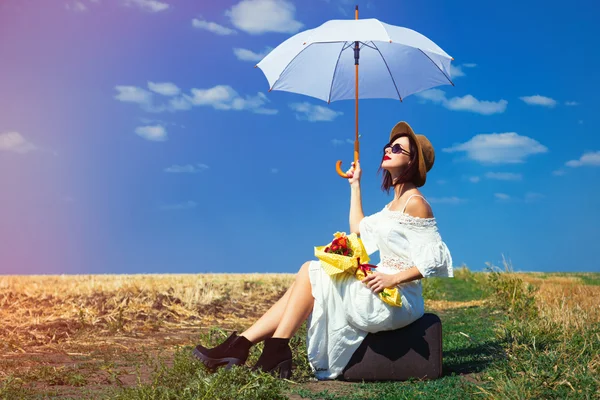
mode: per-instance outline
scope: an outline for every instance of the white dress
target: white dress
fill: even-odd
[[[402,307],[389,306],[385,303],[364,284],[354,277],[345,274],[339,278],[332,278],[322,270],[319,259],[310,263],[309,274],[314,300],[313,310],[308,320],[307,343],[308,360],[317,379],[334,379],[340,375],[367,333],[397,329],[412,323],[424,314],[421,280],[417,280],[398,285],[402,301]],[[439,234],[435,218],[420,218],[411,216],[403,211],[392,211],[385,206],[382,210],[361,220],[359,226],[360,236],[369,255],[380,250],[380,261],[376,270],[382,273],[392,274],[416,266],[424,277],[438,276],[453,277],[452,260],[450,252]]]

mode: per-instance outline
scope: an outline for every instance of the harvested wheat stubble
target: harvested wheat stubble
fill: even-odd
[[[183,274],[179,275],[90,275],[68,276],[0,276],[0,335],[5,339],[0,346],[0,352],[23,351],[32,346],[46,346],[70,340],[77,333],[85,330],[86,336],[108,336],[118,332],[129,334],[140,334],[176,328],[205,326],[225,320],[229,326],[241,325],[265,311],[269,300],[278,298],[292,282],[294,275],[278,274]]]
[[[564,327],[578,329],[590,324],[600,322],[600,285],[584,285],[582,279],[578,277],[552,276],[544,278],[529,273],[527,274],[514,274],[526,283],[535,285],[538,289],[535,295],[540,315],[545,319],[558,323]]]

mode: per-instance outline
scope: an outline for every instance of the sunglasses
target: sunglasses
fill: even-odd
[[[390,148],[392,153],[397,154],[401,153],[406,155],[410,157],[410,153],[401,146],[401,145],[397,143],[392,146],[389,145],[389,144],[384,147],[383,152],[385,154],[387,149]]]

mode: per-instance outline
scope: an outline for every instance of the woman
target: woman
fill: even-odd
[[[309,261],[303,264],[290,288],[259,320],[239,336],[234,331],[224,343],[210,350],[198,344],[193,353],[210,368],[222,365],[245,364],[251,345],[264,340],[264,349],[253,369],[278,372],[280,377],[287,378],[291,377],[292,357],[289,340],[308,317],[307,352],[311,367],[318,379],[333,379],[339,376],[367,333],[402,328],[424,315],[424,304],[420,279],[432,276],[453,277],[452,262],[450,252],[438,233],[436,222],[429,205],[417,188],[425,185],[426,175],[433,165],[436,156],[429,140],[424,135],[416,135],[406,122],[398,122],[391,131],[389,143],[385,145],[380,170],[385,170],[382,187],[388,194],[391,187],[394,191],[394,199],[379,212],[365,217],[362,209],[360,189],[361,168],[358,160],[348,172],[351,190],[350,231],[359,234],[369,255],[380,250],[381,260],[375,272],[360,281],[349,275],[333,279],[322,270],[319,261]],[[383,302],[377,294],[385,288],[396,287],[401,291],[402,307],[392,307]]]

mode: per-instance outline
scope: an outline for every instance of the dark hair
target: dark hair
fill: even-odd
[[[384,147],[384,153],[382,156],[382,161],[385,154],[385,148],[393,143],[397,139],[405,136],[409,138],[410,150],[409,148],[410,156],[410,165],[401,174],[394,184],[392,181],[392,177],[389,171],[385,170],[381,167],[381,162],[378,172],[383,171],[383,180],[381,188],[389,194],[390,189],[396,185],[401,183],[413,181],[417,174],[418,166],[417,157],[418,157],[416,144],[408,134],[404,133],[399,133],[393,137]]]

